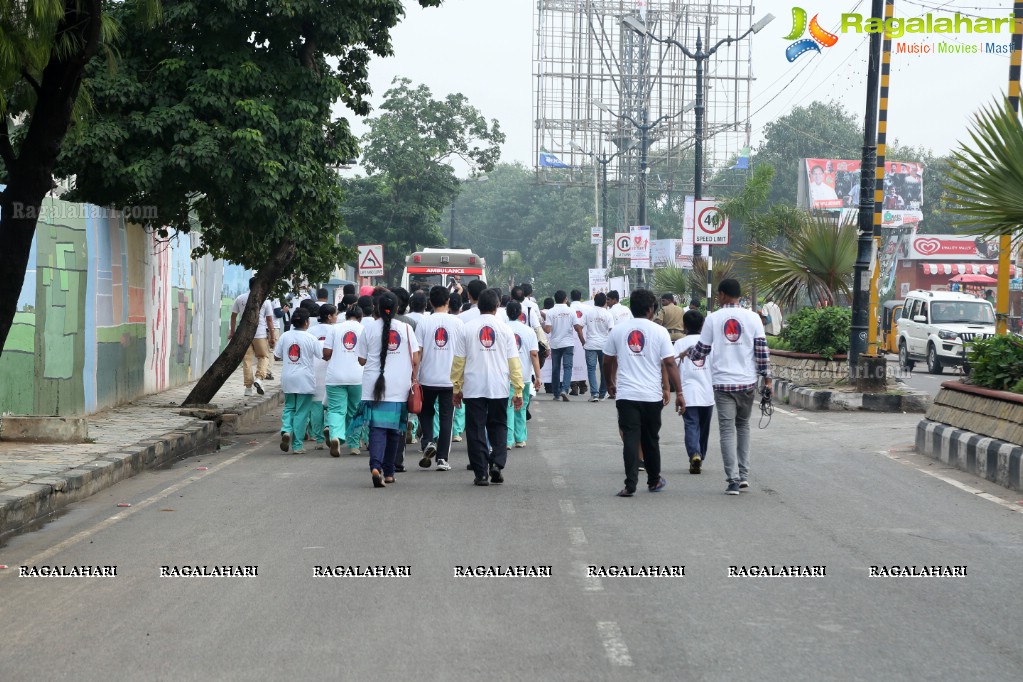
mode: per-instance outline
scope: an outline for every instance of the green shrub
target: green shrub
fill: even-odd
[[[968,355],[971,368],[971,381],[976,385],[996,390],[1009,390],[1020,392],[1023,387],[1023,340],[1011,335],[1003,335],[974,341],[969,346]]]
[[[792,350],[791,345],[785,340],[779,336],[769,336],[766,337],[768,347],[771,349],[788,351]]]
[[[823,308],[803,308],[788,318],[788,325],[782,330],[781,337],[794,352],[817,354],[830,360],[834,355],[848,353],[851,324],[851,309],[842,307],[827,307]]]

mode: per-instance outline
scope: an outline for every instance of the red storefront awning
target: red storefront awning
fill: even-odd
[[[997,276],[998,270],[997,264],[977,263],[920,263],[921,272],[926,275],[945,275],[952,276],[968,274],[992,276]],[[1010,277],[1016,277],[1017,269],[1015,265],[1010,265]]]

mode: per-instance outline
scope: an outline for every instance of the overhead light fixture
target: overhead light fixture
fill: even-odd
[[[591,104],[592,104],[602,111],[609,114],[613,114],[612,110],[606,104],[599,100],[595,99],[591,99]]]
[[[624,17],[621,22],[623,26],[642,36],[647,36],[649,32],[645,24],[636,16]]]
[[[767,14],[753,25],[751,29],[753,33],[757,33],[761,30],[772,21],[776,18],[771,14]]]

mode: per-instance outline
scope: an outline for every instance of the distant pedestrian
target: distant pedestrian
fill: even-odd
[[[326,377],[328,369],[328,362],[322,357],[318,356],[315,363],[316,389],[310,415],[310,429],[316,444],[315,449],[320,450],[324,449],[326,441],[326,433],[324,425],[324,418],[327,407],[326,392]],[[319,306],[317,324],[311,325],[308,330],[321,344],[325,343],[337,321],[337,308],[332,304],[326,303]]]
[[[420,417],[422,459],[418,465],[423,468],[429,468],[435,456],[437,471],[450,471],[449,459],[454,417],[453,388],[451,377],[452,364],[455,356],[456,339],[462,332],[464,325],[457,315],[449,314],[450,295],[445,287],[437,285],[430,289],[430,302],[435,312],[423,320],[416,328],[416,336],[419,347],[419,379],[423,394],[423,407]]]
[[[407,316],[412,319],[416,328],[427,316],[428,292],[418,290],[410,295],[409,310]]]
[[[641,447],[642,448],[649,492],[658,492],[666,486],[666,481],[661,475],[661,461],[659,443],[662,409],[669,403],[669,390],[662,382],[662,373],[667,372],[669,385],[676,388],[675,410],[682,415],[686,407],[673,348],[667,331],[652,321],[656,306],[656,298],[652,292],[642,289],[632,292],[629,305],[634,319],[614,325],[604,349],[608,390],[617,396],[618,425],[623,438],[623,457],[626,476],[625,486],[616,494],[621,497],[632,497],[637,489]]]
[[[253,396],[253,387],[260,396],[265,393],[261,381],[268,378],[271,355],[270,350],[276,342],[276,328],[273,321],[274,314],[272,304],[268,298],[259,305],[257,331],[243,359],[244,396]],[[249,291],[236,298],[232,306],[228,339],[232,338],[236,330],[237,319],[244,312],[249,296]],[[257,279],[253,276],[249,281],[250,292]],[[256,362],[255,375],[253,377],[253,366]]]
[[[700,474],[702,465],[706,458],[714,403],[711,369],[706,358],[695,362],[688,357],[686,352],[697,344],[704,322],[704,316],[699,311],[689,310],[682,316],[686,336],[674,342],[674,350],[679,359],[678,363],[681,377],[686,409],[683,415],[685,430],[684,441],[689,461],[690,474]]]
[[[485,290],[478,300],[479,317],[467,323],[456,339],[455,352],[451,375],[456,406],[464,401],[466,408],[467,447],[471,466],[475,474],[474,484],[481,486],[504,483],[503,471],[507,463],[507,405],[510,395],[515,409],[522,408],[523,374],[512,333],[508,325],[500,322],[496,316],[499,300],[495,290]]]
[[[701,300],[695,297],[690,300],[689,309],[691,311],[695,311],[699,312],[701,308]]]
[[[361,309],[353,304],[346,313],[346,321],[334,325],[324,343],[323,357],[327,362],[325,388],[327,409],[325,434],[329,439],[330,455],[339,458],[342,443],[347,443],[351,455],[359,454],[359,437],[356,433],[348,441],[348,431],[361,402],[362,393],[363,367],[358,361],[356,347],[359,339],[363,332]]]
[[[654,321],[668,330],[671,340],[673,343],[684,336],[683,325],[683,311],[679,306],[675,304],[674,297],[671,293],[662,293],[660,298],[661,308],[655,316]]]
[[[546,321],[543,329],[548,335],[551,345],[552,375],[552,389],[554,400],[569,401],[568,392],[572,379],[574,352],[573,338],[577,338],[583,344],[582,325],[578,320],[575,312],[566,304],[568,296],[564,290],[558,290],[554,297],[555,304],[551,309],[546,311]]]
[[[510,328],[514,337],[525,384],[522,396],[522,404],[520,410],[514,407],[514,391],[509,398],[507,411],[508,417],[508,432],[507,443],[508,447],[523,448],[527,445],[527,411],[531,396],[541,387],[538,343],[535,332],[521,320],[524,311],[519,301],[511,300],[507,308]]]
[[[408,415],[407,402],[413,378],[418,368],[417,353],[419,349],[411,326],[393,319],[399,307],[394,293],[384,292],[378,297],[374,319],[366,323],[364,332],[357,341],[357,354],[364,369],[361,406],[370,428],[369,438],[370,466],[374,486],[379,488],[394,482],[395,460],[406,429]]]
[[[607,392],[603,358],[603,348],[614,325],[614,319],[611,314],[606,308],[607,299],[605,293],[597,293],[594,298],[594,303],[587,319],[584,331],[586,341],[584,345],[590,390],[590,403],[605,399]]]
[[[620,303],[619,293],[615,290],[612,290],[607,293],[607,298],[609,310],[616,324],[633,317],[629,308]]]
[[[315,363],[317,358],[322,358],[322,344],[312,335],[308,333],[309,317],[305,309],[299,309],[292,314],[292,328],[278,339],[273,352],[276,358],[283,361],[281,383],[284,394],[280,449],[286,453],[291,447],[295,454],[303,454],[303,439],[308,429],[316,386]]]
[[[696,363],[709,355],[718,420],[720,445],[727,483],[726,494],[738,495],[741,490],[747,490],[750,461],[750,422],[758,376],[764,377],[766,387],[771,388],[769,356],[764,327],[757,313],[740,307],[741,287],[736,279],[725,279],[717,286],[719,309],[708,315],[704,323],[699,342],[687,354]]]

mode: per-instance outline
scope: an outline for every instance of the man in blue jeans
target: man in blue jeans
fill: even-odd
[[[764,326],[759,315],[740,306],[741,289],[738,280],[725,279],[717,286],[719,309],[709,314],[704,323],[699,342],[688,353],[688,357],[696,363],[709,356],[716,408],[718,415],[720,445],[727,482],[726,494],[737,495],[749,488],[750,422],[758,376],[764,377],[766,387],[771,387],[768,351]]]
[[[571,384],[574,355],[572,336],[577,334],[581,344],[585,345],[581,324],[577,324],[577,315],[566,303],[568,296],[564,290],[557,290],[554,296],[555,305],[547,311],[544,330],[549,337],[552,363],[552,384],[554,400],[569,401],[568,394],[562,387]],[[562,383],[562,369],[564,374],[564,383]]]
[[[590,391],[590,402],[596,402],[605,398],[607,393],[603,363],[603,348],[614,325],[614,318],[606,308],[607,298],[604,293],[598,293],[594,296],[593,305],[585,319],[584,331],[586,341],[584,345],[588,375],[588,380]],[[599,387],[598,384],[598,370],[599,372]]]

